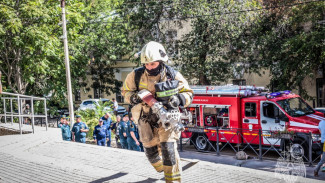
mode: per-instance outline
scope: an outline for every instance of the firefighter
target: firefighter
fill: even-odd
[[[119,124],[118,127],[120,142],[123,149],[128,149],[127,138],[127,133],[126,135],[127,130],[128,114],[127,112],[123,114],[123,116],[122,120]]]
[[[69,123],[67,119],[69,119],[64,115],[62,115],[61,118],[61,122],[58,127],[61,128],[62,136],[63,140],[67,141],[71,141],[71,132]]]
[[[139,146],[140,144],[136,136],[136,127],[133,121],[129,119],[127,123],[127,137],[128,149],[131,150],[140,151],[140,147]],[[131,118],[132,120],[132,117]]]
[[[119,129],[118,131],[119,124],[121,120],[121,116],[119,115],[117,115],[116,117],[116,121],[117,122],[113,123],[112,128],[113,131],[112,131],[115,135],[116,147],[119,148],[121,147],[121,145],[119,141],[120,137],[119,136]]]
[[[106,126],[108,131],[107,142],[107,147],[111,147],[111,127],[112,121],[111,114],[109,114],[108,112],[106,113],[105,114],[103,117],[100,118],[103,120],[103,125],[105,125]]]
[[[106,144],[107,139],[108,141],[108,134],[109,136],[108,132],[109,133],[107,125],[103,125],[103,119],[101,118],[100,117],[99,122],[97,126],[95,126],[93,133],[93,137],[96,144],[100,146],[105,146]]]
[[[175,123],[167,123],[172,118],[168,117],[170,114],[166,109],[168,105],[178,105],[173,107],[178,109],[178,106],[187,107],[192,101],[192,96],[193,92],[189,87],[188,83],[181,74],[165,64],[168,58],[165,48],[159,43],[151,41],[144,46],[141,51],[141,61],[143,67],[136,69],[128,74],[122,88],[122,94],[127,102],[133,105],[132,110],[134,121],[139,126],[140,139],[143,144],[147,158],[157,172],[164,172],[166,182],[181,182],[181,168],[179,155],[177,151],[177,140],[179,139],[180,133]],[[158,156],[162,154],[162,159]]]
[[[72,141],[78,142],[81,143],[85,143],[86,141],[86,133],[88,133],[89,129],[85,123],[81,121],[81,117],[80,115],[76,115],[76,123],[74,123],[73,127],[71,133],[72,131]]]

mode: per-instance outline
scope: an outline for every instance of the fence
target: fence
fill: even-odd
[[[9,118],[11,119],[11,123],[13,126],[14,118],[18,118],[20,134],[22,134],[22,130],[23,120],[25,118],[30,118],[31,120],[33,134],[35,131],[35,127],[34,129],[35,122],[35,118],[45,118],[46,128],[47,131],[48,129],[48,124],[47,113],[46,100],[45,98],[30,96],[19,94],[10,93],[6,92],[2,92],[1,95],[5,95],[7,97],[1,97],[1,98],[3,102],[3,113],[0,114],[0,118],[4,117],[4,122],[7,123],[7,119]],[[43,101],[44,103],[44,115],[42,114],[35,114],[34,111],[34,101]],[[27,114],[23,112],[23,103],[26,103],[26,101],[30,101],[30,108],[31,112]],[[16,101],[18,105],[18,111],[14,110],[13,103],[13,101]],[[9,106],[10,104],[10,110],[7,110],[7,106]]]
[[[227,146],[235,153],[239,151],[244,151],[247,149],[251,149],[253,152],[253,156],[257,157],[259,160],[263,160],[267,153],[271,151],[275,152],[280,156],[278,157],[287,158],[284,152],[290,152],[294,156],[299,156],[299,152],[302,156],[300,157],[311,166],[318,160],[320,159],[321,155],[316,154],[316,157],[313,158],[313,150],[317,149],[321,150],[322,148],[320,142],[313,142],[311,133],[307,133],[303,134],[305,138],[296,138],[298,134],[284,134],[274,137],[271,130],[251,129],[233,128],[207,127],[203,128],[195,127],[187,127],[185,132],[192,132],[191,136],[186,136],[186,133],[182,133],[180,140],[180,151],[183,151],[183,140],[185,135],[185,144],[191,142],[199,151],[203,151],[207,152],[211,149],[216,152],[216,155],[219,156]],[[233,140],[241,142],[239,143],[232,143]],[[206,133],[210,133],[210,136],[206,135]],[[210,146],[210,148],[206,148],[206,145]],[[222,140],[223,144],[219,144]],[[201,145],[200,142],[205,142]],[[269,145],[264,145],[267,143]]]

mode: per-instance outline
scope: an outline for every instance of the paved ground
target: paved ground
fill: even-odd
[[[146,159],[144,153],[114,148],[101,147],[92,145],[61,141],[60,129],[50,128],[46,132],[44,127],[35,127],[35,134],[0,136],[0,182],[164,182],[163,174],[155,172]],[[283,182],[296,179],[290,179],[295,177],[276,174],[272,172],[263,171],[250,168],[221,164],[215,158],[213,162],[207,157],[196,153],[189,155],[185,152],[181,153],[182,157],[195,158],[193,159],[182,158],[182,162],[183,172],[182,177],[183,182],[261,182],[265,183]],[[299,177],[296,182],[324,182],[319,180]],[[24,125],[24,130],[32,129],[30,126]],[[7,126],[1,123],[0,126]],[[221,159],[227,160],[223,156]],[[202,157],[206,158],[204,161]]]

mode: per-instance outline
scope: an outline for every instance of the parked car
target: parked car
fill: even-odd
[[[63,115],[69,116],[69,109],[67,108],[59,108],[53,113],[52,114],[48,108],[47,111],[48,115],[51,119],[55,118],[59,118]]]
[[[104,103],[110,103],[108,104],[112,103],[111,104],[113,103],[108,99],[86,99],[88,100],[83,100],[78,109],[78,111],[83,110],[85,110],[90,109],[95,110],[97,106],[98,106],[100,101]],[[126,111],[125,107],[119,106],[118,107],[118,112],[116,113],[120,114],[124,114]],[[107,106],[103,109],[108,110],[112,107],[108,106]]]

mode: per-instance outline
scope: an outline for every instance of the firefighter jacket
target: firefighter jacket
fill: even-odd
[[[167,71],[165,67],[164,67],[160,74],[156,76],[149,76],[146,70],[140,78],[139,87],[139,91],[143,89],[147,89],[149,91],[155,96],[155,84],[161,82],[166,81],[167,79],[166,73]],[[188,83],[185,78],[184,78],[180,72],[174,71],[176,72],[175,76],[175,80],[178,80],[179,82],[178,88],[178,92],[184,96],[186,100],[184,107],[186,107],[191,104],[193,96],[193,90],[191,90]],[[132,71],[132,72],[128,74],[122,88],[122,94],[124,98],[127,103],[131,103],[130,101],[130,97],[137,92],[137,87],[135,81],[135,71]],[[150,108],[144,103],[136,105],[132,108],[132,112],[136,124],[140,114],[141,108],[142,108],[144,112],[148,112]]]

